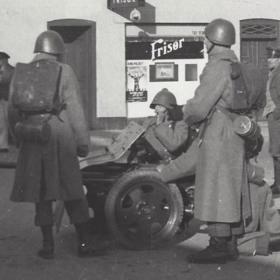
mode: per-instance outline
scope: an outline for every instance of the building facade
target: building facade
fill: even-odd
[[[73,0],[47,0],[26,1],[16,0],[10,1],[0,0],[1,7],[0,50],[10,54],[12,64],[19,62],[28,62],[32,59],[34,43],[39,33],[47,29],[55,30],[60,33],[66,44],[66,54],[64,60],[72,66],[76,73],[80,82],[82,99],[90,129],[119,129],[124,127],[129,119],[145,117],[152,114],[149,105],[155,94],[162,88],[167,88],[175,94],[180,105],[188,99],[192,97],[199,82],[199,76],[207,60],[207,55],[203,46],[203,33],[205,25],[213,19],[223,17],[233,22],[237,33],[236,44],[232,47],[242,61],[250,62],[261,68],[266,75],[266,46],[272,42],[279,40],[280,7],[277,0],[214,0],[210,1],[200,0]]]

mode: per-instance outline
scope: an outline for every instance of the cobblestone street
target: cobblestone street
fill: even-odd
[[[41,242],[39,230],[33,226],[33,205],[27,204],[18,204],[8,201],[14,173],[14,169],[0,169],[0,219],[1,223],[0,234],[0,279],[11,280],[60,280],[64,279],[71,280],[88,280],[92,279],[101,280],[173,279],[219,279],[223,280],[228,279],[257,279],[275,280],[279,278],[280,268],[280,252],[275,252],[268,256],[253,256],[253,241],[240,246],[241,256],[239,261],[228,263],[224,265],[197,265],[189,264],[186,259],[187,255],[202,248],[207,245],[208,239],[207,235],[200,233],[178,244],[156,250],[144,251],[131,251],[120,248],[109,235],[96,240],[108,246],[108,253],[104,256],[88,259],[81,259],[76,256],[76,242],[73,228],[68,223],[68,219],[64,217],[61,230],[56,236],[56,260],[47,261],[39,259],[36,254]],[[261,165],[265,164],[267,181],[272,182],[271,162],[267,152],[267,136],[266,141],[262,152],[258,160]],[[280,249],[277,243],[274,250]],[[265,126],[263,133],[267,135]],[[11,160],[13,155],[9,155]]]

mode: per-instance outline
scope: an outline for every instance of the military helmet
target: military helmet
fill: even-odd
[[[208,40],[214,44],[219,45],[226,46],[230,46],[234,44],[235,44],[235,29],[233,25],[230,21],[220,18],[214,20],[207,25],[205,29],[205,35]]]
[[[267,48],[267,58],[280,58],[280,44],[276,41],[275,41],[271,43],[267,46],[266,50]]]
[[[34,53],[39,52],[58,55],[59,54],[63,54],[64,52],[64,42],[62,38],[57,32],[50,30],[46,31],[45,31],[40,34],[39,35],[36,40],[34,49]]]
[[[168,89],[164,88],[162,90],[157,93],[153,99],[151,105],[150,103],[150,108],[154,109],[156,105],[160,105],[166,107],[167,109],[171,109],[178,104],[176,98],[173,93],[171,93]]]

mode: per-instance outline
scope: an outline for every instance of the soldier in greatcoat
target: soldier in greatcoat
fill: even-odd
[[[78,237],[78,255],[82,257],[96,255],[97,251],[91,246],[87,230],[87,223],[89,219],[88,206],[83,189],[81,175],[79,167],[78,156],[83,157],[87,155],[89,148],[89,135],[83,110],[81,103],[81,98],[77,79],[71,67],[58,61],[59,57],[64,54],[64,42],[60,35],[54,31],[45,31],[38,36],[35,44],[34,53],[36,53],[33,61],[49,60],[58,63],[61,67],[61,73],[58,94],[59,100],[63,107],[59,114],[50,116],[48,122],[51,128],[51,132],[50,139],[45,143],[39,143],[32,141],[17,139],[19,146],[19,152],[13,189],[11,195],[11,200],[17,202],[30,202],[35,203],[35,225],[41,228],[43,243],[42,249],[38,251],[38,255],[43,258],[50,259],[54,257],[53,219],[52,204],[53,201],[63,201],[71,222],[75,226]],[[12,101],[15,88],[13,79],[11,83],[9,105],[9,121],[14,132],[16,122],[22,118],[21,114],[15,107]]]
[[[205,31],[205,43],[209,57],[209,61],[206,65],[200,78],[200,84],[196,90],[193,98],[187,101],[183,109],[185,121],[189,124],[206,121],[206,125],[203,135],[202,143],[199,148],[196,170],[195,208],[194,212],[195,218],[207,222],[210,238],[209,247],[190,257],[190,261],[198,263],[209,263],[238,259],[237,238],[244,232],[243,225],[243,220],[251,215],[245,157],[244,140],[234,132],[233,121],[235,113],[230,111],[234,91],[230,75],[231,71],[231,63],[239,60],[230,48],[235,42],[235,30],[232,23],[224,19],[215,19],[207,25]]]
[[[271,45],[267,48],[268,54],[268,65],[269,71],[266,92],[266,105],[263,112],[264,117],[268,120],[269,139],[269,151],[273,159],[274,173],[274,182],[271,187],[273,193],[279,195],[280,193],[280,129],[280,46],[276,44]]]
[[[9,90],[10,82],[12,78],[14,68],[13,66],[9,64],[9,60],[10,56],[5,52],[0,52],[0,152],[8,152],[9,148],[9,139],[8,119],[7,114],[8,102]]]

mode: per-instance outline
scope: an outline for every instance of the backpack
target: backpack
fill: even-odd
[[[11,101],[15,108],[19,110],[21,118],[15,125],[14,129],[16,138],[19,141],[38,143],[42,144],[47,143],[51,136],[51,128],[48,122],[53,115],[58,115],[63,110],[65,105],[60,102],[59,97],[59,87],[62,68],[56,61],[42,60],[41,60],[27,64],[23,63],[18,63],[16,66],[12,84]]]
[[[22,63],[18,63],[16,66],[13,81],[12,104],[22,113],[31,114],[52,113],[59,105],[58,93],[61,73],[61,66],[56,61],[40,60],[28,64]]]
[[[251,110],[257,110],[262,108],[265,104],[265,84],[264,77],[260,71],[256,67],[251,64],[248,64],[236,62],[237,63],[231,63],[231,77],[233,84],[233,88],[234,92],[231,110],[241,113],[250,113]]]

